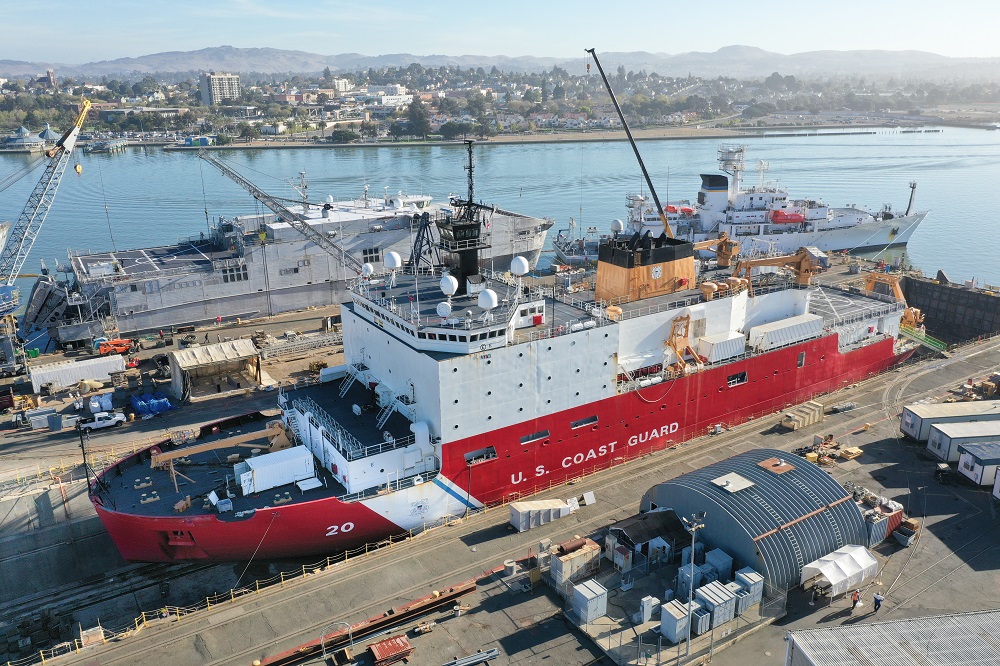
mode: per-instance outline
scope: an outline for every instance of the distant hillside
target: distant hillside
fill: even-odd
[[[632,71],[644,70],[670,76],[703,76],[764,77],[775,71],[800,76],[848,75],[968,81],[1000,79],[1000,58],[952,58],[922,51],[817,51],[786,55],[746,46],[729,46],[713,52],[693,52],[677,54],[638,52],[611,52],[599,54],[607,69],[615,69],[620,65]],[[20,76],[40,74],[51,66],[64,76],[113,76],[217,70],[239,72],[316,74],[328,67],[333,71],[346,72],[390,66],[404,67],[416,61],[426,67],[454,66],[491,68],[495,66],[504,71],[535,72],[559,66],[573,73],[582,73],[584,54],[576,58],[542,58],[530,56],[436,55],[391,54],[372,56],[351,53],[328,56],[300,51],[266,48],[241,48],[222,46],[192,51],[178,51],[76,65],[0,60],[0,76]]]

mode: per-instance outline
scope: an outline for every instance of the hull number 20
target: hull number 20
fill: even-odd
[[[353,522],[347,522],[341,525],[335,525],[329,526],[327,531],[326,536],[330,537],[335,536],[339,534],[351,532],[355,526]]]

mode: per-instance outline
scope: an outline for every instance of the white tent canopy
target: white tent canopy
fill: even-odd
[[[808,564],[803,568],[801,576],[801,584],[819,576],[831,584],[830,595],[836,596],[858,587],[866,579],[876,574],[878,570],[878,564],[874,557],[865,547],[856,545],[847,545],[836,550],[831,553]]]

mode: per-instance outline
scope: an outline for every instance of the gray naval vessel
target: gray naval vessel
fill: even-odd
[[[385,252],[394,251],[407,258],[415,246],[431,250],[437,245],[434,217],[460,214],[463,205],[484,209],[489,249],[483,253],[483,264],[505,270],[514,256],[524,256],[534,268],[553,222],[454,197],[445,205],[434,203],[430,196],[389,195],[334,202],[331,196],[319,204],[306,200],[285,206],[230,170],[227,174],[275,213],[216,219],[207,233],[181,239],[173,245],[111,252],[69,251],[68,262],[50,269],[43,264],[20,322],[19,335],[28,341],[46,331],[51,342],[65,348],[88,346],[98,337],[165,330],[223,319],[258,317],[336,303],[348,296],[348,282],[358,276],[358,267],[366,263],[380,265]],[[207,159],[227,172],[213,157]]]

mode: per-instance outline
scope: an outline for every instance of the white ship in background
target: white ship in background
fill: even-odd
[[[794,253],[798,248],[806,246],[816,247],[824,252],[881,250],[906,244],[927,213],[913,211],[916,183],[911,181],[908,206],[902,215],[894,213],[888,206],[876,213],[855,206],[836,208],[814,199],[793,199],[783,187],[763,181],[768,165],[758,161],[759,183],[745,188],[742,181],[746,146],[721,146],[718,153],[721,174],[702,174],[697,202],[671,201],[665,207],[665,213],[676,238],[695,242],[717,238],[722,231],[739,241],[746,250],[755,245],[778,254]],[[627,197],[628,230],[643,235],[647,230],[656,236],[663,232],[663,223],[650,196],[630,193]]]

